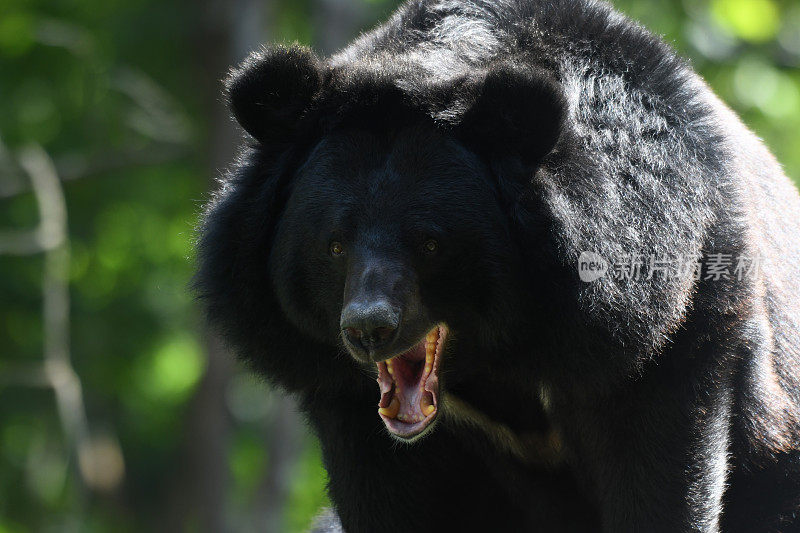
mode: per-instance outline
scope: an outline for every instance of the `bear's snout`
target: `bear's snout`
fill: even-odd
[[[385,300],[371,301],[356,300],[349,303],[343,309],[340,322],[343,334],[348,343],[362,348],[366,351],[372,352],[392,342],[400,323],[400,312]]]
[[[341,336],[348,351],[358,360],[365,363],[381,361],[395,355],[399,348],[405,348],[415,343],[430,327],[427,321],[421,320],[421,304],[414,271],[401,262],[373,253],[367,253],[357,250],[357,256],[348,267],[344,291],[344,299],[340,316]]]

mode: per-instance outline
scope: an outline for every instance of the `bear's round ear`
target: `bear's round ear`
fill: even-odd
[[[567,108],[567,102],[560,85],[549,75],[540,70],[503,63],[494,66],[483,75],[464,80],[456,90],[457,107],[461,109],[455,122],[456,132],[477,151],[486,152],[492,157],[516,156],[526,165],[535,165],[553,149],[563,131]]]
[[[252,137],[261,142],[290,142],[297,132],[298,121],[322,85],[322,68],[316,55],[308,48],[295,45],[290,47],[279,47],[267,48],[254,52],[237,67],[231,70],[225,82],[225,88],[230,107],[237,121]]]

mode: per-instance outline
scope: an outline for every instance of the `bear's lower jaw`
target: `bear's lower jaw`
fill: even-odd
[[[379,415],[390,432],[401,439],[410,440],[422,434],[432,423],[438,414],[439,375],[440,363],[447,331],[443,324],[439,324],[430,330],[420,342],[409,350],[384,361],[378,362],[378,382],[381,396],[378,408]]]

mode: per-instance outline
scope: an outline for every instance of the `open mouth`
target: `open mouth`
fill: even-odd
[[[443,325],[437,325],[416,345],[409,350],[377,364],[379,373],[378,382],[381,394],[378,411],[388,430],[395,435],[404,439],[410,439],[419,435],[433,422],[437,415],[438,409],[439,375],[440,362],[447,330]]]

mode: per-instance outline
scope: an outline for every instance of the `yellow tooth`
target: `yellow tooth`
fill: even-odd
[[[404,415],[401,413],[399,414],[397,414],[397,419],[401,421],[405,420],[404,419]]]
[[[431,403],[431,399],[429,399],[429,395],[423,391],[420,401],[420,408],[422,412],[426,417],[433,413],[436,407]]]
[[[389,406],[385,408],[379,408],[378,412],[388,418],[393,418],[397,417],[400,409],[400,403],[397,398],[393,398]]]
[[[392,359],[386,361],[387,370],[391,376],[394,373]]]
[[[435,343],[438,339],[438,328],[435,329],[428,333],[426,338],[428,342],[430,342]]]

